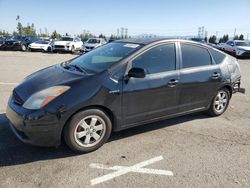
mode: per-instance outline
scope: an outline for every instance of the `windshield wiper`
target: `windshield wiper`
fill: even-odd
[[[83,73],[87,73],[87,71],[80,66],[78,65],[72,64],[71,65],[69,61],[65,61],[67,62],[62,63],[62,65],[65,69],[69,70],[73,70],[70,68],[75,68],[73,69]]]
[[[86,74],[86,72],[81,66],[73,64],[68,65],[72,67],[73,67],[80,72],[85,72]]]

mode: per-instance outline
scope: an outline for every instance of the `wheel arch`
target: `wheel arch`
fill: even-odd
[[[110,120],[112,124],[112,131],[115,127],[115,122],[116,122],[114,114],[110,109],[104,106],[100,105],[88,105],[90,106],[86,106],[77,110],[68,117],[63,126],[61,130],[61,143],[63,139],[64,141],[63,134],[64,130],[66,126],[69,122],[73,116],[81,111],[87,110],[90,109],[97,109],[101,110],[107,114],[110,119]]]
[[[225,88],[229,91],[230,95],[230,99],[232,97],[233,91],[232,86],[227,84],[227,85],[222,86],[220,89]]]

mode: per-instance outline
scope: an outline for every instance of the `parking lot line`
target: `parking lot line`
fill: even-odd
[[[15,83],[5,82],[0,82],[0,85],[17,85],[19,83]]]
[[[109,167],[105,165],[94,163],[90,164],[91,169],[92,168],[103,169],[111,170],[115,170],[117,171],[108,174],[91,180],[91,185],[95,185],[112,179],[119,176],[126,174],[130,172],[144,173],[151,174],[164,175],[173,176],[173,172],[164,170],[152,169],[147,168],[143,168],[143,167],[157,162],[161,160],[163,160],[163,158],[162,156],[158,156],[158,157],[153,158],[136,164],[132,166],[127,167],[125,166],[117,166]]]

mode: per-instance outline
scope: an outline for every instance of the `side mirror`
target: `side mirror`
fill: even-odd
[[[133,67],[135,68],[131,68],[129,71],[127,76],[129,77],[140,78],[144,78],[146,74],[144,70],[145,69],[139,68]]]

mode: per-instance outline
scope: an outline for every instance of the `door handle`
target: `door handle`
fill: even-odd
[[[168,86],[171,87],[175,87],[179,82],[179,81],[175,79],[171,79],[168,83]]]
[[[218,79],[220,77],[220,73],[215,72],[215,73],[212,74],[212,79]]]

